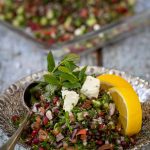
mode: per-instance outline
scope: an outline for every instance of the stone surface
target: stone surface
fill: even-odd
[[[103,63],[104,67],[111,68],[115,68],[120,70],[124,70],[124,71],[134,75],[139,76],[150,81],[150,27],[149,27],[144,30],[144,31],[130,37],[118,43],[104,48],[103,51]]]

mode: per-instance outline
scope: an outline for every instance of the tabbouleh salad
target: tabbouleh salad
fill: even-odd
[[[81,68],[83,69],[79,69],[75,62],[80,58],[75,54],[68,54],[56,67],[53,56],[50,52],[47,57],[48,63],[48,73],[44,77],[44,81],[40,81],[37,86],[31,89],[32,99],[32,114],[30,119],[28,125],[22,134],[21,140],[28,145],[34,150],[53,150],[57,149],[64,150],[89,150],[87,149],[95,150],[118,149],[127,149],[135,144],[135,138],[127,136],[122,134],[122,127],[118,119],[119,114],[111,97],[108,92],[102,89],[100,85],[100,80],[95,77],[95,75],[86,75],[86,67]]]

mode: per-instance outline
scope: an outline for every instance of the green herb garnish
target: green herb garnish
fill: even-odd
[[[47,59],[48,63],[47,70],[48,68],[48,72],[45,76],[44,74],[44,79],[46,83],[51,85],[52,86],[50,87],[55,86],[55,88],[51,88],[57,90],[61,89],[61,87],[65,87],[69,89],[79,89],[83,83],[85,79],[86,75],[86,69],[87,67],[82,68],[81,71],[75,71],[76,67],[77,68],[79,67],[75,63],[79,61],[79,56],[75,54],[71,54],[73,53],[67,55],[62,59],[58,65],[55,65],[55,62],[53,56],[51,52],[49,52]],[[50,92],[50,94],[54,93],[54,90]]]
[[[50,52],[47,57],[47,65],[48,63],[47,68],[50,73],[51,72],[52,72],[55,67],[55,63],[52,53]]]
[[[70,123],[69,112],[65,112],[65,114],[66,126],[70,129],[68,130],[72,131],[72,126],[71,128]]]

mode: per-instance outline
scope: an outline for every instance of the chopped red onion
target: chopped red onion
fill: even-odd
[[[58,142],[62,140],[64,137],[60,132],[56,137],[56,141]]]
[[[75,139],[73,138],[75,137],[78,130],[77,129],[73,129],[75,130],[73,131],[71,139]]]
[[[63,146],[63,143],[61,142],[58,144],[57,144],[56,148],[59,148]]]

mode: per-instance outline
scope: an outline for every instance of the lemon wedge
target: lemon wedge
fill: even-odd
[[[114,101],[119,112],[119,119],[122,125],[124,134],[129,135],[133,135],[137,133],[141,130],[142,122],[142,111],[139,98],[138,97],[131,84],[127,81],[121,77],[116,75],[105,74],[97,77],[101,82],[101,89],[103,89],[109,91],[111,96],[112,96],[113,101]]]
[[[131,84],[121,77],[116,75],[106,74],[102,75],[101,75],[97,77],[101,82],[101,88],[105,90],[106,90],[112,87],[119,87],[128,88],[132,88]]]
[[[113,101],[114,101],[117,108],[119,112],[119,119],[121,123],[123,128],[123,132],[125,135],[129,135],[129,136],[133,135],[137,133],[141,130],[142,122],[142,112],[140,103],[139,99],[137,95],[131,88],[126,88],[114,87],[110,89],[109,90],[110,94],[112,97]]]

